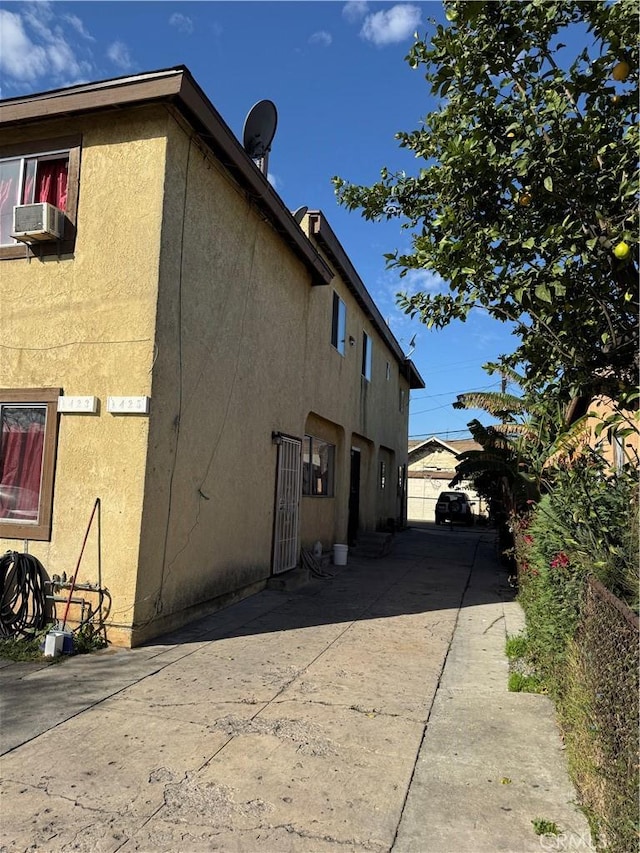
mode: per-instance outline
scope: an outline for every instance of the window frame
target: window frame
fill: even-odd
[[[346,351],[346,340],[347,336],[346,327],[346,305],[335,289],[333,292],[332,311],[331,344],[337,351],[340,355],[344,356]],[[341,329],[344,337],[340,338]]]
[[[373,349],[371,337],[363,329],[362,338],[362,356],[361,375],[366,381],[371,382],[372,378],[372,349]]]
[[[49,541],[51,537],[52,512],[58,431],[58,399],[61,393],[60,388],[41,388],[39,389],[0,389],[0,406],[42,406],[46,408],[45,430],[43,446],[38,518],[36,523],[29,523],[10,521],[0,518],[0,538],[42,541]]]
[[[0,160],[36,158],[46,154],[58,155],[67,151],[68,160],[67,199],[65,213],[63,238],[59,241],[44,241],[33,244],[18,242],[14,244],[0,245],[0,260],[19,259],[26,258],[31,252],[39,256],[66,254],[72,253],[75,247],[79,188],[81,136],[76,135],[42,140],[0,147]]]
[[[331,498],[335,497],[335,456],[336,446],[332,443],[316,436],[305,434],[303,438],[302,447],[302,494],[304,497],[321,498]],[[327,477],[327,488],[326,492],[317,491],[317,479],[312,478],[312,463],[314,452],[314,443],[318,443],[326,446],[330,449]],[[308,459],[305,458],[308,452]]]

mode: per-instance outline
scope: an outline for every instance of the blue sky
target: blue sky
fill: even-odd
[[[369,223],[337,206],[330,178],[336,174],[355,183],[375,183],[383,166],[414,172],[421,164],[397,146],[395,132],[415,129],[434,106],[422,73],[411,70],[404,60],[417,30],[421,36],[434,30],[431,20],[444,21],[441,3],[345,2],[301,0],[229,0],[225,2],[0,2],[0,86],[3,99],[89,81],[186,64],[233,132],[241,139],[245,117],[255,102],[266,98],[276,102],[279,123],[269,159],[269,178],[290,210],[303,205],[323,211],[405,352],[415,336],[412,358],[428,387],[412,394],[409,436],[465,438],[466,426],[472,416],[490,422],[484,413],[454,410],[450,404],[461,391],[499,388],[499,378],[483,372],[480,365],[516,348],[507,328],[480,311],[440,332],[431,330],[396,309],[395,294],[402,289],[447,288],[447,284],[426,270],[401,280],[397,271],[387,271],[383,253],[408,248],[410,236],[396,223]]]

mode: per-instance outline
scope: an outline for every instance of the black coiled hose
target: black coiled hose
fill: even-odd
[[[0,560],[0,637],[22,637],[29,636],[45,627],[47,623],[45,585],[47,578],[45,570],[41,563],[32,555],[9,551]]]

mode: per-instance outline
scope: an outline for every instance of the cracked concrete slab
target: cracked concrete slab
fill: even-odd
[[[570,822],[572,793],[549,700],[507,693],[504,645],[507,627],[522,624],[518,605],[506,599],[491,531],[431,528],[398,534],[391,554],[379,560],[349,556],[348,565],[296,592],[266,590],[137,650],[110,650],[42,667],[2,665],[1,853],[210,853],[390,853],[522,853],[540,848],[530,823],[534,817],[556,818],[575,834],[584,831],[579,822]]]
[[[347,709],[285,701],[272,704],[251,721],[228,721],[235,737],[199,773],[182,783],[188,789],[177,793],[145,827],[150,832],[156,821],[181,825],[206,822],[217,829],[259,832],[282,826],[290,827],[301,838],[330,838],[338,845],[358,845],[367,849],[390,849],[422,734],[422,726],[411,721]]]

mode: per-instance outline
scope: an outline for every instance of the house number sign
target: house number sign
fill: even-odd
[[[97,397],[93,396],[59,396],[58,399],[57,411],[60,413],[97,413]]]
[[[150,399],[148,396],[109,396],[107,399],[107,411],[114,414],[148,414]]]

